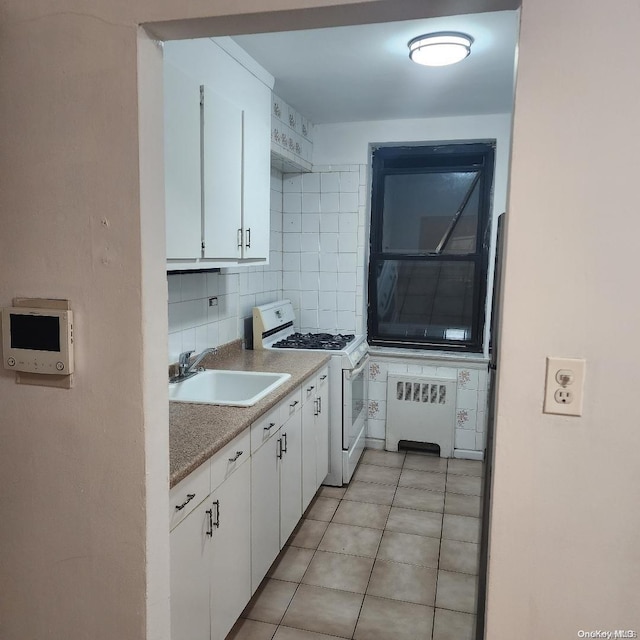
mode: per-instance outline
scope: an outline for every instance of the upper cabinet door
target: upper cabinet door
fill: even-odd
[[[204,86],[203,119],[203,187],[204,209],[203,222],[204,258],[227,259],[237,259],[241,257],[243,240],[242,221],[242,175],[243,153],[243,110],[207,86]]]
[[[200,126],[200,83],[194,80],[169,63],[164,63],[165,184],[166,230],[167,259],[195,259],[201,256],[201,169],[200,146],[201,135]]]
[[[269,89],[256,80],[254,90],[254,100],[250,108],[245,111],[244,125],[243,218],[244,237],[243,242],[243,259],[269,259],[270,221],[270,197],[271,193],[270,180],[270,166],[271,162],[270,151],[270,113],[271,93]]]

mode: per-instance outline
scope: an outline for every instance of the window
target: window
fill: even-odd
[[[409,147],[379,147],[373,154],[369,281],[368,340],[373,345],[472,351],[482,352],[487,282],[490,210],[495,143]]]

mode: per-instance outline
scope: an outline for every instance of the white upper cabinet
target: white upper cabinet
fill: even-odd
[[[192,259],[200,255],[201,245],[201,220],[202,216],[201,201],[201,157],[200,146],[201,136],[200,83],[168,63],[164,64],[164,116],[165,160],[166,249],[168,259]]]
[[[203,221],[204,257],[209,258],[235,259],[241,257],[242,237],[243,111],[238,107],[205,85],[203,91],[203,198],[204,212]]]
[[[266,263],[269,256],[270,189],[270,108],[273,79],[229,39],[222,39],[223,47],[209,39],[165,43],[165,67],[175,69],[188,78],[175,80],[172,70],[165,71],[166,159],[168,269],[208,268],[241,263]],[[197,126],[190,100],[197,85]],[[183,128],[189,135],[182,136]]]

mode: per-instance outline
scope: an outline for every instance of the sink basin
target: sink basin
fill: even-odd
[[[292,376],[288,373],[255,372],[239,371],[217,370],[210,369],[201,372],[181,382],[169,384],[169,400],[174,401],[247,407],[252,406],[288,380]]]

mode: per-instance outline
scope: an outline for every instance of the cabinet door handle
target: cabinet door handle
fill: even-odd
[[[321,404],[322,397],[318,397],[318,412],[319,414],[322,413],[322,402]]]
[[[285,433],[282,434],[282,438],[284,441],[284,446],[282,447],[281,448],[282,453],[286,453],[287,451],[287,434]]]
[[[208,528],[206,532],[206,536],[212,537],[213,533],[213,524],[212,509],[206,510],[206,512],[208,516]]]
[[[219,528],[220,524],[220,505],[219,500],[215,500],[217,501],[213,501],[212,505],[215,505],[216,509],[216,518],[214,522],[212,524],[213,527]]]
[[[247,228],[246,233],[246,242],[245,246],[246,248],[250,248],[251,244],[251,232],[250,228]]]
[[[270,431],[275,425],[275,423],[269,423],[269,425],[262,428],[266,431]]]
[[[315,416],[319,415],[318,404],[318,399],[317,399],[315,400],[314,401],[314,416]]]
[[[282,453],[283,455],[282,447],[282,443],[281,438],[278,438],[277,443],[277,457],[278,459],[282,459]]]
[[[230,458],[229,457],[229,462],[233,462],[237,461],[239,457],[243,454],[243,451],[236,451],[236,455]]]
[[[187,499],[180,505],[176,505],[176,510],[179,511],[183,509],[193,498],[195,498],[196,493],[191,493],[193,494],[187,494]]]
[[[240,227],[237,232],[237,240],[238,244],[237,246],[240,250],[242,247],[242,230]]]

